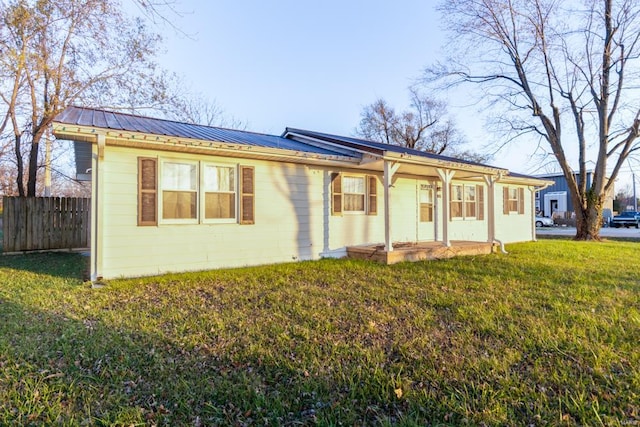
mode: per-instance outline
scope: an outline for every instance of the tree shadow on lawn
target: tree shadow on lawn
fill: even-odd
[[[88,271],[90,258],[79,253],[61,252],[44,252],[40,253],[32,253],[8,255],[0,255],[0,268],[12,269],[32,272],[32,273],[48,275],[58,277],[83,280],[84,281],[88,280]]]
[[[516,424],[535,421],[534,416],[542,410],[542,420],[551,420],[565,404],[573,395],[571,381],[587,376],[581,383],[594,397],[602,394],[583,371],[588,366],[570,345],[555,349],[534,340],[529,347],[495,336],[497,316],[483,325],[472,316],[463,319],[457,309],[465,300],[451,298],[451,289],[438,296],[445,299],[440,309],[435,294],[419,300],[440,326],[433,331],[440,334],[414,345],[409,341],[421,338],[405,326],[414,325],[408,313],[405,319],[393,318],[388,329],[381,324],[376,328],[393,339],[378,353],[369,351],[357,324],[346,324],[332,305],[322,311],[340,331],[322,332],[309,326],[309,336],[296,337],[297,316],[288,316],[277,298],[269,308],[267,295],[254,294],[255,313],[247,324],[228,315],[216,317],[218,311],[238,312],[247,301],[233,293],[230,299],[221,299],[234,288],[234,280],[240,283],[262,270],[232,273],[233,280],[195,282],[173,294],[174,283],[140,285],[143,289],[114,286],[110,289],[77,292],[45,310],[9,296],[0,305],[0,424],[181,425],[270,425],[351,424],[369,425],[376,424],[477,423],[486,417]],[[503,389],[504,373],[494,372],[487,357],[486,366],[473,363],[475,349],[510,353],[506,374],[517,377],[517,382],[506,382],[511,388]],[[305,286],[308,292],[336,292],[322,276]],[[414,271],[421,278],[433,265],[407,264],[388,269]],[[608,410],[618,417],[626,399],[614,395]],[[525,406],[512,405],[511,393],[521,393],[524,398],[539,398]],[[498,401],[514,413],[492,416],[489,412]],[[482,300],[482,276],[478,276],[477,290],[463,289]],[[503,334],[508,335],[510,325],[518,336],[524,328],[506,321]],[[366,318],[366,307],[355,301],[351,309]],[[530,393],[523,390],[543,384],[547,390]],[[576,424],[594,415],[575,413]],[[249,331],[242,328],[250,323],[267,326]],[[316,369],[308,368],[306,357],[317,360]],[[305,272],[305,282],[309,277],[301,266],[289,278]],[[394,395],[400,382],[405,397]],[[474,268],[463,275],[472,281]],[[335,300],[333,304],[350,304],[350,300]],[[482,344],[475,348],[465,337]],[[566,354],[573,355],[575,362],[565,360]],[[567,374],[567,378],[555,379],[555,374]],[[202,306],[191,305],[197,296]],[[464,335],[465,328],[473,328],[472,334]],[[435,377],[445,365],[449,370]],[[375,294],[360,294],[366,298],[375,298]],[[404,291],[398,285],[397,296]],[[538,371],[540,363],[548,367]]]
[[[364,424],[378,423],[401,411],[403,403],[390,407],[372,397],[349,395],[348,387],[357,388],[357,384],[335,384],[328,378],[319,378],[285,365],[275,365],[264,361],[249,348],[234,348],[231,355],[214,353],[205,345],[190,349],[164,338],[131,330],[121,330],[98,319],[76,317],[74,313],[38,310],[8,301],[0,301],[0,317],[6,320],[0,327],[0,366],[4,371],[0,379],[0,424],[38,425],[44,424],[121,425],[306,425],[317,423],[318,414],[324,410],[332,411],[327,420],[358,420]],[[324,402],[321,397],[334,393],[333,388],[344,388],[345,402]],[[361,398],[358,405],[354,399]]]

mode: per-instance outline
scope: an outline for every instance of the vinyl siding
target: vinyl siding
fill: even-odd
[[[532,240],[535,232],[535,226],[533,220],[533,209],[531,204],[532,196],[532,191],[529,187],[513,185],[497,184],[495,187],[495,192],[496,238],[505,243],[528,241]],[[503,191],[504,187],[519,188],[524,188],[524,214],[513,213],[507,214],[503,213],[504,202],[503,197]]]
[[[377,216],[358,213],[331,214],[331,173],[344,171],[339,169],[257,160],[248,160],[175,153],[156,153],[130,148],[107,146],[102,167],[104,180],[100,189],[103,230],[98,242],[102,252],[102,277],[107,278],[149,275],[173,272],[245,266],[315,259],[325,256],[346,256],[346,246],[384,243],[384,193],[381,172],[349,171],[350,175],[377,175]],[[138,157],[151,157],[154,153],[160,158],[254,167],[255,201],[255,225],[241,225],[237,223],[191,224],[162,224],[155,226],[137,226]],[[432,229],[430,233],[420,232],[418,221],[417,189],[420,182],[435,181],[433,177],[418,178],[398,174],[391,189],[391,235],[394,242],[403,241],[430,240],[436,237]],[[502,215],[502,185],[495,185],[496,237],[506,242],[531,240],[532,230],[530,189],[525,190],[525,215]],[[449,225],[449,240],[487,241],[488,237],[488,193],[485,185],[485,220],[453,220]],[[443,239],[443,205],[440,197],[436,199],[438,217],[438,238]]]

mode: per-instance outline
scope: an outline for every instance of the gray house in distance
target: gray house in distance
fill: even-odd
[[[551,186],[536,192],[535,199],[535,204],[536,212],[543,216],[552,217],[554,213],[563,216],[570,216],[575,210],[570,195],[566,178],[561,172],[556,174],[538,175],[536,177],[546,180],[555,182]],[[613,208],[614,193],[613,188],[607,195],[603,208],[605,217],[610,216]],[[587,187],[592,185],[593,171],[587,171]],[[576,179],[579,179],[579,174],[576,174]]]

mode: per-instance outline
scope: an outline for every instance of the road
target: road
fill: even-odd
[[[614,228],[608,227],[606,228],[601,228],[600,232],[600,236],[604,238],[610,237],[615,238],[621,238],[636,239],[640,240],[640,229],[632,228]],[[537,236],[541,237],[549,235],[550,236],[574,236],[576,232],[575,227],[537,227],[536,232]]]

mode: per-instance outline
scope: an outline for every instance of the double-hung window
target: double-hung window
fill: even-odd
[[[524,188],[514,187],[503,187],[503,214],[524,214]]]
[[[465,218],[476,218],[476,185],[465,185],[464,188],[464,208],[465,206],[464,215]]]
[[[377,215],[377,177],[370,175],[351,175],[335,172],[331,174],[331,214],[340,216],[344,213],[360,213],[370,215]]]
[[[484,188],[482,185],[468,184],[452,184],[451,189],[450,214],[451,218],[458,218],[468,220],[484,220]]]
[[[464,185],[451,185],[451,204],[450,202],[451,210],[451,218],[463,218],[464,194]]]
[[[246,224],[255,224],[255,202],[254,167],[242,165],[221,165],[200,161],[139,157],[138,162],[138,226],[156,226],[160,224],[233,223]]]
[[[161,178],[162,200],[162,219],[172,222],[193,222],[197,221],[198,204],[198,164],[195,162],[177,161],[162,161]]]
[[[204,220],[224,220],[235,221],[236,217],[236,186],[235,167],[213,165],[205,164],[203,168],[204,169],[203,178],[204,208]]]
[[[365,212],[365,176],[358,177],[352,176],[344,176],[342,180],[344,203],[344,212]]]

